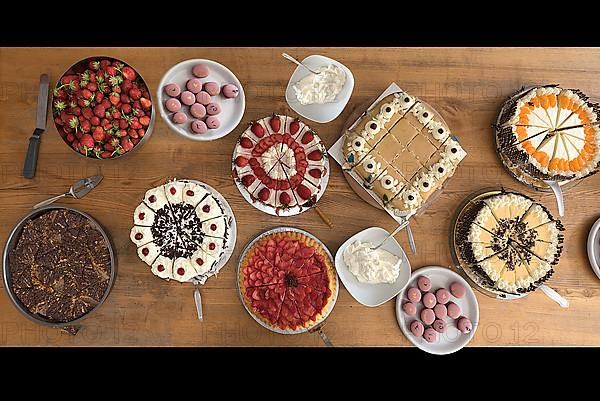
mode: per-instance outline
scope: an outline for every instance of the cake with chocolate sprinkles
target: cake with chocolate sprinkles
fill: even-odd
[[[457,224],[457,243],[463,260],[479,279],[480,284],[492,290],[510,294],[522,294],[534,290],[552,276],[553,268],[558,262],[562,250],[563,234],[564,228],[559,220],[555,220],[544,206],[521,194],[503,191],[502,193],[480,198],[468,205]]]
[[[503,105],[496,128],[496,137],[497,149],[503,161],[511,171],[540,180],[565,181],[588,176],[597,172],[600,165],[600,131],[598,115],[600,108],[598,104],[590,101],[580,90],[564,89],[556,85],[547,85],[524,90],[511,98]]]
[[[232,218],[226,214],[218,199],[205,186],[184,180],[174,180],[166,184],[147,190],[143,200],[134,211],[134,224],[130,234],[131,241],[137,246],[137,252],[140,259],[150,266],[153,273],[161,278],[185,282],[195,278],[200,280],[217,273],[217,266],[229,244],[229,232]]]
[[[28,311],[51,322],[64,323],[73,321],[85,315],[97,306],[108,289],[112,268],[108,245],[103,235],[89,219],[77,212],[65,209],[58,209],[49,211],[27,221],[24,225],[16,246],[9,254],[10,276],[10,287],[18,299]]]

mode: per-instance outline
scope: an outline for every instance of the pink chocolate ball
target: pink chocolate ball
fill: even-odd
[[[445,288],[441,288],[436,291],[436,299],[438,303],[445,304],[449,301],[451,296],[450,292],[446,289]]]
[[[447,315],[453,319],[457,319],[462,313],[461,309],[457,304],[453,302],[449,302],[447,305]]]
[[[209,115],[218,115],[221,111],[221,106],[217,103],[216,103],[212,102],[214,103],[209,103],[206,107],[206,113]]]
[[[231,84],[225,84],[221,89],[221,93],[227,98],[233,98],[237,97],[239,93],[239,89],[235,85]]]
[[[407,315],[412,316],[414,316],[416,313],[416,307],[414,303],[410,302],[407,302],[402,305],[403,312],[404,311]]]
[[[181,110],[181,104],[179,100],[175,98],[170,98],[165,102],[165,106],[168,111],[173,112],[177,112]]]
[[[429,278],[424,276],[422,276],[418,278],[417,283],[419,289],[423,292],[428,292],[431,288],[431,282]]]
[[[199,93],[202,89],[202,84],[200,80],[196,78],[192,78],[187,81],[186,86],[187,90],[195,94]]]
[[[418,289],[414,287],[410,287],[407,291],[407,297],[411,302],[415,302],[415,303],[420,301],[422,297],[421,293]]]
[[[453,282],[450,286],[450,290],[451,294],[457,298],[462,298],[465,296],[466,292],[464,285],[458,282]]]
[[[441,304],[436,304],[433,309],[436,317],[439,319],[444,319],[447,315],[447,309],[445,305],[440,303]]]
[[[187,117],[185,113],[181,112],[178,112],[173,115],[172,119],[175,124],[182,124],[186,122],[187,121]]]
[[[180,98],[182,103],[185,105],[189,106],[195,103],[196,99],[195,94],[189,91],[184,91],[183,93],[182,91]]]
[[[421,320],[424,324],[429,325],[433,323],[435,319],[435,314],[433,310],[431,309],[426,308],[421,311],[420,316]]]
[[[422,298],[423,305],[427,308],[433,308],[437,302],[436,303],[436,298],[434,294],[432,293],[427,293],[423,295],[423,300]]]
[[[458,320],[457,324],[457,328],[464,334],[470,333],[472,330],[472,325],[471,321],[467,318],[466,317],[462,317]]]
[[[201,104],[206,106],[207,105],[211,102],[211,97],[208,93],[204,91],[200,91],[196,96],[196,101]]]
[[[207,92],[209,95],[214,96],[218,95],[220,92],[220,86],[215,82],[206,82],[205,84],[204,82],[203,90]]]
[[[197,118],[201,118],[205,116],[206,114],[206,109],[202,104],[196,103],[190,107],[190,113],[193,117]]]
[[[172,83],[165,85],[164,90],[167,95],[171,97],[176,97],[180,95],[181,91],[180,86],[175,83]]]
[[[192,72],[193,75],[199,78],[204,78],[208,76],[209,74],[209,69],[207,65],[203,64],[198,64],[193,67]]]
[[[422,336],[424,332],[424,327],[422,323],[419,321],[415,320],[410,323],[409,327],[412,334],[418,337]]]
[[[191,125],[191,128],[193,132],[199,134],[203,134],[207,132],[208,128],[204,121],[200,120],[194,120]]]
[[[439,333],[443,333],[446,332],[446,324],[444,320],[438,319],[434,321],[432,325],[433,329]]]
[[[216,129],[220,127],[220,121],[217,117],[213,116],[209,116],[206,120],[206,124],[209,129]]]
[[[423,337],[427,342],[432,343],[436,341],[438,333],[432,328],[426,328],[428,329],[424,330]]]

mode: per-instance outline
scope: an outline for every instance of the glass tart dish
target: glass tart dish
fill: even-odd
[[[256,208],[268,214],[280,216],[291,216],[304,212],[316,204],[325,191],[329,178],[329,162],[326,148],[317,134],[307,125],[300,120],[286,115],[274,114],[249,124],[248,128],[241,135],[235,147],[232,162],[232,174],[235,183],[243,197]]]
[[[502,189],[500,190],[486,190],[474,194],[465,200],[456,217],[452,226],[451,249],[456,263],[473,283],[486,294],[497,298],[512,299],[521,297],[543,286],[552,275],[561,255],[564,228],[560,220],[556,220],[546,208],[529,197],[519,193]]]
[[[77,333],[79,323],[102,305],[111,291],[116,275],[116,257],[109,237],[97,221],[87,214],[71,207],[52,205],[33,210],[20,219],[10,233],[4,249],[3,262],[4,287],[13,303],[21,313],[34,322],[47,326],[64,329],[73,334]]]
[[[237,273],[238,288],[241,301],[248,312],[260,325],[272,331],[282,334],[297,334],[317,330],[332,311],[338,296],[339,286],[332,255],[323,243],[311,234],[303,230],[291,227],[280,227],[264,232],[248,244],[242,252]]]

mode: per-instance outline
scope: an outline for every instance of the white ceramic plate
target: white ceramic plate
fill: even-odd
[[[415,273],[409,283],[397,298],[396,307],[396,314],[398,323],[405,336],[415,345],[419,348],[429,353],[440,355],[449,354],[458,351],[469,343],[474,336],[479,320],[479,309],[477,299],[472,289],[466,281],[459,275],[446,267],[434,266],[430,266],[416,270]],[[417,278],[423,275],[427,276],[431,280],[432,286],[432,292],[442,287],[449,288],[450,284],[456,281],[461,283],[465,286],[466,292],[465,297],[458,299],[452,296],[451,301],[459,305],[462,311],[462,316],[465,316],[471,320],[474,329],[469,334],[462,334],[458,329],[453,319],[448,317],[444,319],[447,325],[447,331],[443,334],[438,334],[438,338],[437,342],[431,343],[426,342],[423,337],[415,337],[411,332],[409,326],[412,321],[417,319],[423,306],[417,304],[417,315],[412,317],[405,314],[402,310],[402,304],[407,301],[406,293],[409,287],[417,287]]]
[[[157,90],[157,99],[161,116],[170,128],[184,137],[199,141],[208,141],[217,139],[225,136],[235,129],[243,117],[245,109],[245,94],[241,83],[232,71],[221,64],[214,61],[203,59],[191,59],[179,63],[168,70],[162,78]],[[213,101],[217,101],[221,106],[222,110],[218,117],[221,122],[220,128],[211,130],[204,134],[195,134],[191,129],[191,122],[195,119],[189,114],[187,105],[182,107],[189,120],[183,124],[174,124],[171,119],[172,113],[165,109],[164,102],[170,97],[164,93],[163,87],[170,83],[177,83],[184,91],[187,80],[193,78],[192,69],[195,65],[202,63],[209,67],[210,73],[208,77],[199,79],[203,82],[216,81],[220,86],[230,83],[235,85],[240,89],[237,98],[228,99],[220,94],[213,97]]]
[[[588,257],[592,268],[595,274],[600,278],[600,217],[592,227],[589,234],[588,239],[587,247]]]
[[[319,55],[312,55],[305,58],[302,62],[313,69],[332,64],[343,70],[346,74],[346,81],[341,91],[336,98],[336,102],[321,104],[303,105],[297,100],[293,85],[311,73],[302,66],[297,66],[288,83],[285,95],[288,105],[298,114],[307,119],[320,123],[327,123],[338,117],[342,112],[350,99],[354,85],[354,78],[352,72],[344,65],[333,59]]]
[[[346,248],[355,241],[367,241],[378,244],[390,234],[385,229],[377,227],[370,227],[354,235],[338,248],[335,258],[335,264],[337,272],[342,282],[351,295],[360,303],[369,307],[376,307],[388,301],[400,293],[405,287],[409,281],[411,276],[411,267],[407,257],[401,246],[393,237],[386,241],[381,248],[401,258],[400,274],[394,283],[390,284],[368,284],[359,282],[355,276],[350,272],[344,261],[343,254]]]

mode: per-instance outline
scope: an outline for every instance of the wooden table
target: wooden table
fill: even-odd
[[[76,336],[31,323],[14,308],[4,290],[0,292],[0,345],[14,345],[243,346],[323,346],[316,334],[287,336],[270,333],[254,322],[241,305],[235,283],[236,262],[244,245],[264,230],[281,225],[302,227],[322,239],[333,253],[351,235],[374,224],[392,230],[395,222],[385,213],[366,204],[350,189],[339,167],[332,161],[331,180],[319,205],[335,223],[335,229],[329,229],[313,210],[293,218],[275,218],[260,212],[244,201],[230,177],[230,162],[234,143],[249,121],[274,112],[291,113],[284,99],[285,86],[294,66],[279,56],[283,49],[182,49],[178,48],[128,49],[0,49],[0,132],[1,144],[0,239],[3,245],[12,226],[34,203],[65,190],[78,178],[100,173],[106,177],[99,187],[82,200],[65,202],[93,215],[110,232],[118,253],[118,277],[108,301],[86,321]],[[353,95],[342,115],[330,124],[312,124],[328,146],[335,142],[348,115],[394,81],[407,91],[424,99],[440,111],[469,154],[436,202],[412,223],[419,254],[408,256],[414,269],[429,265],[449,266],[452,262],[448,243],[450,222],[457,206],[469,193],[485,187],[505,187],[517,189],[541,201],[556,213],[553,195],[532,192],[506,174],[494,151],[491,126],[504,99],[523,85],[554,83],[583,90],[593,98],[600,98],[600,49],[378,49],[342,48],[336,49],[284,49],[299,59],[316,52],[340,60],[352,70],[356,81]],[[20,176],[29,137],[34,127],[39,73],[47,72],[53,82],[72,62],[97,53],[124,58],[142,73],[154,94],[162,74],[174,64],[189,58],[209,58],[227,65],[243,83],[247,98],[246,113],[239,128],[223,139],[207,143],[187,141],[170,130],[159,117],[152,136],[143,148],[121,161],[98,162],[77,157],[61,140],[49,118],[49,129],[42,139],[37,176],[31,181]],[[192,286],[161,280],[153,276],[139,259],[128,237],[133,211],[146,190],[174,177],[199,179],[220,190],[231,204],[238,222],[238,242],[231,261],[202,287],[205,321],[197,321]],[[585,246],[589,229],[598,216],[597,206],[600,195],[600,174],[569,188],[566,198],[566,237],[564,254],[550,285],[570,300],[571,306],[565,310],[539,292],[517,301],[499,301],[477,293],[482,318],[472,346],[524,345],[599,345],[600,337],[600,282],[589,267]],[[372,309],[356,302],[342,286],[337,303],[324,328],[336,346],[409,346],[396,321],[394,301]],[[405,232],[396,236],[408,250]]]

